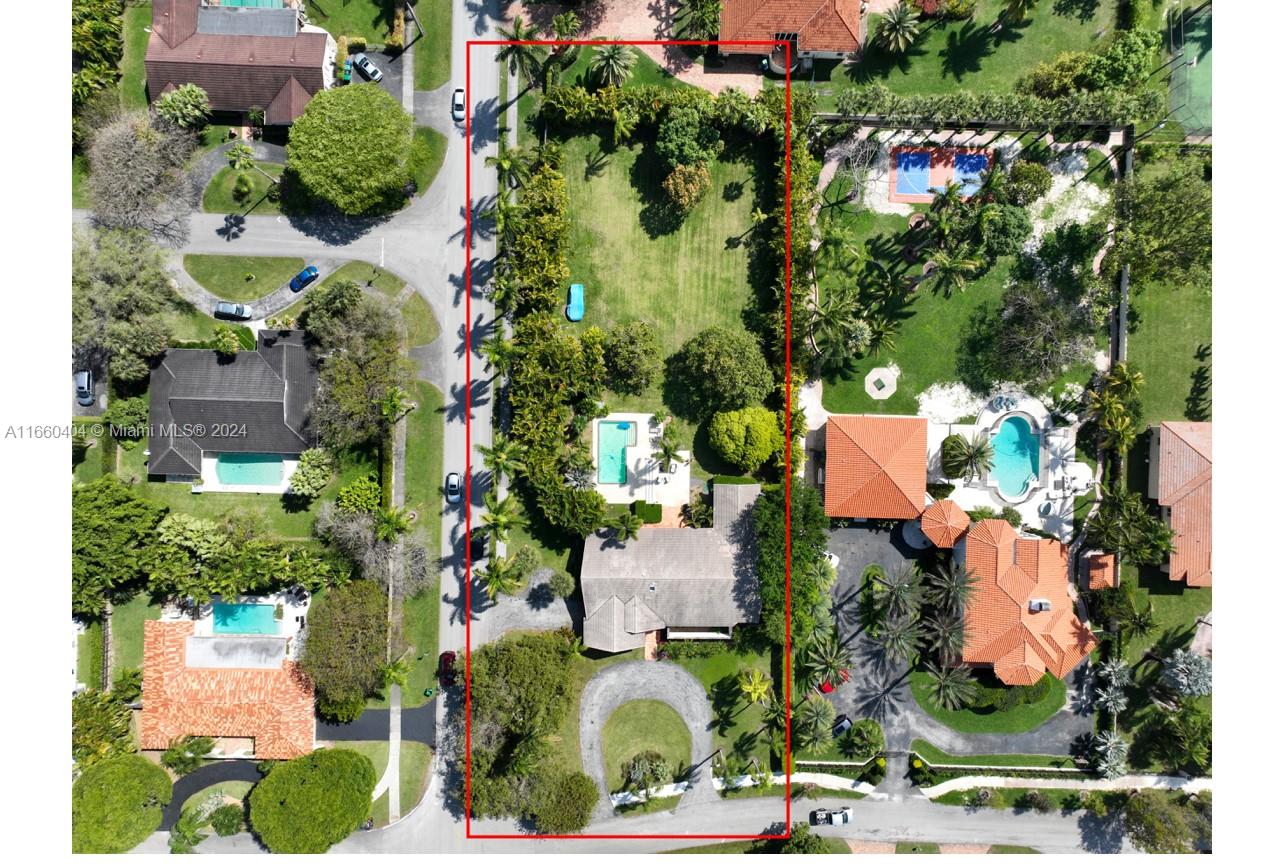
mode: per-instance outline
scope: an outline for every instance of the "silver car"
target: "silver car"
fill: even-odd
[[[86,407],[94,404],[94,378],[91,370],[81,370],[74,373],[74,380],[75,396],[78,404]]]
[[[451,115],[454,121],[459,122],[463,122],[465,118],[465,91],[461,88],[456,88],[452,94],[451,107]]]
[[[241,320],[249,320],[253,318],[253,309],[250,305],[228,302],[218,302],[214,309],[214,317],[219,318]]]
[[[382,71],[363,53],[358,53],[352,57],[354,67],[358,69],[368,80],[375,82],[380,82],[383,77]]]

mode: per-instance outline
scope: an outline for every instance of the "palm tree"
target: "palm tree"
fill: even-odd
[[[612,524],[615,529],[617,540],[622,543],[631,540],[636,540],[640,529],[644,524],[642,518],[629,511],[623,511]]]
[[[877,23],[873,42],[890,55],[904,55],[916,40],[919,34],[919,22],[917,13],[907,0],[902,0],[898,5],[886,11]]]
[[[628,79],[637,58],[630,46],[623,44],[609,44],[596,48],[589,64],[589,71],[605,86],[618,86]]]
[[[403,389],[395,386],[388,389],[381,403],[381,413],[386,425],[390,426],[395,425],[398,421],[412,410],[414,405],[409,398],[409,394]]]
[[[401,535],[408,531],[410,527],[410,518],[409,513],[405,508],[392,507],[379,509],[375,514],[375,522],[374,526],[376,538],[386,542],[393,542]]]
[[[1144,383],[1144,377],[1141,371],[1135,369],[1125,361],[1121,361],[1114,364],[1106,377],[1105,382],[1109,389],[1125,399],[1136,395]]]
[[[1006,0],[1006,5],[1000,15],[1000,22],[1020,23],[1025,20],[1037,5],[1038,0]]]
[[[902,617],[885,623],[880,632],[878,639],[888,659],[894,662],[907,663],[916,656],[921,637],[921,630],[917,621],[911,617]]]
[[[897,619],[911,617],[916,613],[922,594],[922,583],[921,574],[913,564],[907,563],[900,566],[888,576],[872,578],[883,584],[885,592],[884,605],[885,619]]]
[[[686,461],[679,452],[680,444],[677,435],[672,426],[666,426],[659,438],[654,441],[656,449],[651,456],[661,465],[662,471],[666,473],[671,472],[674,464],[683,465]]]
[[[380,674],[385,687],[389,687],[395,684],[403,688],[407,688],[412,665],[408,658],[403,656],[380,667]]]
[[[502,138],[498,155],[486,157],[485,164],[489,167],[496,168],[500,188],[520,187],[530,178],[530,163],[526,157],[519,148],[511,148],[504,145]]]
[[[801,702],[793,715],[794,735],[797,741],[797,747],[803,750],[815,747],[826,741],[830,735],[830,727],[834,721],[835,712],[833,704],[818,694],[812,694]]]
[[[990,438],[983,432],[979,432],[969,441],[959,434],[951,434],[943,440],[941,450],[942,468],[947,478],[961,478],[967,483],[991,470],[994,462],[994,450]]]
[[[493,438],[491,446],[477,445],[477,451],[482,455],[484,467],[492,472],[496,479],[496,484],[505,477],[512,477],[518,472],[524,472],[526,468],[520,457],[520,445],[515,441],[508,438],[501,433],[496,433]]]
[[[844,671],[851,667],[852,662],[850,654],[842,644],[837,634],[833,630],[815,635],[807,646],[804,667],[812,683],[836,683],[840,680]]]
[[[812,346],[818,364],[823,368],[840,365],[867,350],[870,342],[870,327],[860,316],[860,305],[857,291],[850,284],[840,284],[827,290],[823,300],[813,313],[810,331]]]
[[[962,184],[956,181],[949,181],[935,193],[930,209],[934,211],[953,211],[962,206]]]
[[[924,666],[930,677],[930,697],[937,706],[950,711],[958,710],[971,704],[977,693],[977,686],[968,669],[960,666],[940,667],[929,662]]]
[[[759,668],[750,668],[739,673],[738,678],[739,689],[746,701],[752,704],[766,704],[772,694],[771,689],[771,681]]]
[[[882,352],[894,353],[896,349],[895,335],[899,327],[897,320],[888,318],[880,314],[876,314],[867,320],[870,330],[870,338],[869,351],[876,357],[881,356]]]
[[[515,345],[500,333],[497,332],[482,342],[479,348],[485,362],[485,369],[494,371],[495,375],[501,377],[506,375],[510,369],[516,353]]]
[[[698,39],[715,36],[719,31],[722,3],[717,0],[684,0],[682,9],[679,15],[683,20],[680,25],[680,32],[687,37]]]
[[[579,17],[573,11],[568,11],[555,16],[552,21],[552,32],[557,40],[568,40],[575,36],[580,30],[582,23]],[[567,46],[556,46],[555,53],[561,53]]]
[[[764,705],[763,713],[764,727],[774,731],[783,731],[787,720],[786,704],[772,692]]]
[[[534,25],[526,25],[519,16],[514,19],[512,26],[508,29],[499,26],[498,33],[508,43],[501,47],[497,56],[500,61],[507,63],[510,74],[521,71],[527,82],[526,87],[539,84],[541,69],[546,53],[544,46],[514,43],[529,42],[539,39],[539,29]]]
[[[969,251],[963,250],[952,252],[939,248],[928,261],[932,266],[929,277],[934,286],[942,289],[947,298],[951,297],[954,291],[962,292],[966,289],[967,281],[977,273],[983,265],[982,261],[969,255]]]
[[[494,556],[489,558],[486,565],[481,571],[481,575],[488,598],[493,602],[497,599],[500,594],[513,595],[520,589],[521,581],[515,568],[512,557],[500,557]]]
[[[980,182],[977,189],[972,198],[973,201],[988,202],[994,202],[1001,198],[1006,187],[1007,175],[995,165],[981,174]]]
[[[977,579],[973,572],[955,561],[951,561],[949,565],[928,573],[926,595],[927,599],[940,611],[961,615],[969,602],[974,591]]]
[[[1121,618],[1118,624],[1119,642],[1121,647],[1125,647],[1136,638],[1143,638],[1153,633],[1157,626],[1153,602],[1149,602],[1145,608],[1139,608],[1130,602],[1130,608]]]
[[[515,501],[511,495],[499,501],[496,492],[493,488],[485,494],[484,503],[486,510],[481,517],[481,521],[496,542],[502,542],[506,541],[512,529],[522,523],[517,513]]]
[[[935,651],[943,664],[954,663],[961,657],[967,636],[965,620],[960,616],[937,612],[923,620],[925,638],[929,647]]]
[[[493,206],[482,211],[478,215],[479,220],[491,220],[494,224],[494,230],[496,239],[502,249],[514,242],[517,238],[523,225],[524,208],[520,204],[509,201],[507,197],[498,197]]]

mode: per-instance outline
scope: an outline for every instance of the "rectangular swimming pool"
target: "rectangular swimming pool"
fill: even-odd
[[[597,450],[598,468],[598,482],[609,484],[625,484],[627,480],[627,448],[637,443],[637,426],[634,422],[614,421],[599,421],[597,430],[598,434]]]
[[[254,453],[228,453],[219,453],[216,459],[216,473],[218,482],[223,485],[274,486],[281,484],[284,476],[284,460],[282,455]]]
[[[275,618],[275,606],[266,604],[240,603],[214,603],[213,608],[213,631],[217,634],[245,634],[274,635],[278,633],[278,624]]]

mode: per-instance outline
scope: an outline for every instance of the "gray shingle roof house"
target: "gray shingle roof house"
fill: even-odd
[[[643,646],[647,632],[667,630],[669,638],[727,638],[735,624],[758,622],[761,610],[752,540],[751,509],[761,491],[760,485],[715,485],[713,528],[643,528],[636,539],[619,544],[611,532],[601,532],[586,538],[580,578],[586,613],[582,636],[587,647],[615,653]]]
[[[168,351],[150,376],[150,404],[149,475],[173,476],[187,480],[201,476],[202,452],[296,455],[316,444],[309,422],[317,383],[316,368],[303,341],[302,331],[282,332],[260,330],[256,349],[225,358],[211,350],[175,349]]]

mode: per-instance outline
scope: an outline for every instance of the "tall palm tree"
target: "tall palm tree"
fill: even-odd
[[[766,704],[771,696],[771,681],[759,668],[750,668],[739,672],[738,681],[739,688],[746,701],[752,704]]]
[[[995,165],[982,172],[979,185],[972,198],[973,201],[986,202],[994,202],[1001,198],[1006,187],[1007,175]]]
[[[896,55],[904,55],[916,40],[919,34],[919,22],[917,12],[907,0],[903,0],[895,6],[886,11],[877,23],[873,42],[889,54]]]
[[[827,290],[824,298],[813,313],[810,331],[812,346],[818,364],[822,367],[840,365],[867,350],[870,342],[870,327],[860,316],[859,297],[855,287],[844,283]]]
[[[952,434],[943,439],[941,451],[942,468],[947,478],[962,478],[965,483],[987,473],[992,469],[994,461],[994,450],[990,438],[983,432],[978,432],[970,441],[960,434]]]
[[[557,40],[569,40],[578,33],[582,25],[580,18],[572,11],[568,11],[555,16],[552,21],[552,32]],[[555,53],[561,53],[567,46],[556,46]]]
[[[962,206],[962,184],[956,181],[949,181],[935,193],[930,208],[935,211],[951,211],[956,210]]]
[[[681,19],[678,32],[693,39],[701,39],[714,36],[719,32],[722,3],[717,0],[683,0],[683,7],[677,17]]]
[[[947,613],[937,612],[923,620],[924,634],[928,646],[936,652],[943,665],[956,663],[961,656],[967,637],[965,620],[961,617]]]
[[[488,559],[485,567],[480,572],[488,598],[493,602],[502,594],[511,595],[517,592],[521,585],[521,581],[514,565],[512,557],[501,557],[493,556]]]
[[[1130,603],[1130,609],[1121,618],[1118,625],[1120,647],[1125,647],[1135,639],[1145,637],[1153,633],[1157,627],[1153,602],[1149,602],[1145,608],[1140,608]]]
[[[507,197],[501,196],[495,200],[494,205],[481,211],[478,215],[479,220],[489,220],[493,222],[495,237],[499,244],[501,250],[514,242],[519,235],[523,226],[523,217],[525,210],[521,204],[510,201]]]
[[[511,478],[518,472],[524,472],[526,468],[520,457],[521,445],[500,433],[495,433],[490,446],[478,445],[476,450],[482,455],[484,467],[493,473],[498,484],[500,479],[507,477]],[[492,491],[488,496],[494,496]]]
[[[852,661],[849,651],[842,644],[837,634],[833,630],[813,636],[807,647],[804,662],[804,667],[811,682],[816,684],[828,682],[835,683],[840,680],[843,672],[851,667]]]
[[[410,518],[409,513],[405,508],[392,507],[376,510],[374,527],[376,536],[380,541],[392,542],[410,529]]]
[[[945,297],[950,298],[955,291],[963,292],[966,288],[967,281],[977,273],[983,265],[982,261],[971,256],[969,251],[963,250],[952,252],[939,248],[929,260],[932,266],[929,278],[933,285],[943,291]]]
[[[596,48],[589,64],[589,70],[601,84],[608,86],[618,86],[628,79],[636,61],[636,56],[631,47],[624,44],[609,44]]]
[[[883,584],[884,590],[884,605],[885,619],[896,619],[907,618],[916,614],[922,594],[922,577],[918,569],[912,563],[905,563],[894,570],[891,574],[881,578],[876,576],[872,578]]]
[[[896,349],[895,336],[899,327],[898,321],[887,317],[881,314],[876,314],[867,320],[870,330],[870,339],[869,350],[875,357],[879,357],[883,352],[894,353]]]
[[[623,511],[616,519],[612,525],[615,530],[617,540],[622,543],[631,540],[637,540],[639,530],[645,525],[643,519],[629,511]]]
[[[786,724],[787,714],[786,704],[772,692],[764,706],[763,713],[764,727],[774,731],[783,731]]]
[[[793,714],[793,731],[797,747],[804,750],[815,747],[828,740],[835,714],[834,705],[818,694],[812,694],[802,701]]]
[[[501,191],[510,187],[520,187],[530,178],[530,162],[520,148],[512,148],[505,146],[502,138],[498,154],[486,157],[485,164],[496,169]]]
[[[539,39],[539,28],[534,25],[525,25],[520,16],[515,18],[511,27],[507,29],[499,26],[498,33],[507,43],[500,48],[497,57],[502,62],[507,63],[510,74],[521,71],[527,82],[526,86],[539,85],[542,65],[547,53],[544,46],[514,43],[535,41]]]
[[[900,663],[908,663],[916,656],[921,638],[921,630],[917,621],[909,616],[885,622],[877,639],[889,660]]]
[[[514,498],[509,496],[499,501],[496,492],[493,488],[484,496],[484,503],[486,510],[480,518],[489,533],[496,542],[503,542],[507,540],[511,530],[520,524],[520,518],[516,510],[516,504]]]
[[[671,471],[674,464],[683,465],[686,461],[680,454],[680,443],[676,432],[672,426],[666,426],[661,435],[654,443],[656,449],[652,454],[652,458],[660,464],[663,471],[667,473]]]
[[[1126,361],[1121,361],[1114,364],[1107,375],[1105,381],[1108,388],[1123,398],[1128,398],[1136,395],[1144,383],[1144,377],[1140,370],[1137,370]]]
[[[510,369],[515,355],[515,345],[500,333],[496,332],[481,343],[480,351],[485,361],[485,369],[493,370],[496,376],[501,377],[506,375]]]
[[[961,616],[973,594],[977,580],[973,572],[952,559],[948,566],[942,567],[928,573],[926,594],[928,601],[941,611]]]
[[[968,669],[960,666],[941,667],[929,662],[925,666],[930,678],[930,697],[937,706],[953,712],[971,704],[977,693],[977,686]]]

